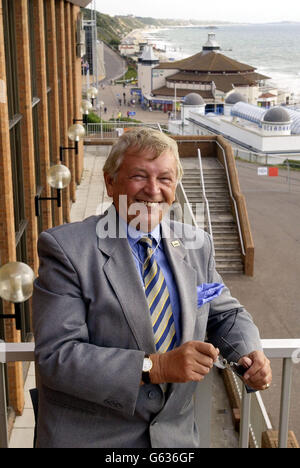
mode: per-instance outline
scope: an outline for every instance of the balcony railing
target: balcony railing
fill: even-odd
[[[137,123],[117,121],[110,121],[112,122],[90,123],[86,124],[86,140],[93,139],[109,140],[118,138],[126,131],[138,127],[147,127],[162,131],[160,124],[156,122],[154,123]]]
[[[290,397],[292,382],[292,372],[293,364],[299,360],[300,350],[300,339],[278,339],[274,340],[262,340],[262,344],[264,351],[268,358],[283,359],[283,369],[281,391],[281,397],[279,431],[279,439],[278,444],[280,448],[286,448],[288,440],[288,427],[289,419]],[[247,394],[244,385],[239,382],[238,385],[241,402],[240,448],[247,448],[249,445],[249,436],[251,435],[255,447],[259,448],[263,432],[272,428],[267,413],[263,404],[260,392],[252,394]],[[7,448],[9,445],[7,423],[6,388],[5,381],[4,367],[7,362],[25,362],[34,360],[34,343],[8,343],[0,342],[0,448]],[[202,420],[200,425],[199,423],[201,446],[206,447],[210,447],[210,427],[212,392],[212,373],[211,375],[201,383],[201,398],[196,396],[196,419]]]

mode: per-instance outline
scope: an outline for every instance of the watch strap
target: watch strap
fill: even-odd
[[[149,384],[151,383],[150,376],[150,371],[146,372],[143,371],[142,374],[142,380],[145,384]],[[150,358],[150,355],[149,354],[145,354],[145,358]]]

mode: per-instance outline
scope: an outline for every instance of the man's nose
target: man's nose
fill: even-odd
[[[149,178],[148,180],[147,178],[147,182],[144,187],[144,191],[148,194],[151,195],[155,195],[160,193],[160,185],[158,180],[153,178]]]

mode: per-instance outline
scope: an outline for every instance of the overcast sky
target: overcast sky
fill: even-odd
[[[93,0],[89,6],[96,4],[96,9],[101,12],[112,16],[132,14],[138,16],[159,18],[194,19],[214,22],[212,21],[245,22],[262,22],[285,21],[300,21],[300,0],[285,0],[281,2],[272,0],[253,0],[249,1],[237,0],[216,0],[212,1],[202,0],[127,0]]]

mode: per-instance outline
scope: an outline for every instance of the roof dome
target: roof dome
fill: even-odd
[[[191,106],[205,105],[204,99],[199,94],[195,93],[191,93],[187,95],[184,100],[184,105]]]
[[[266,112],[263,117],[263,121],[265,122],[276,123],[281,123],[290,122],[291,120],[289,113],[283,108],[278,106],[277,107],[273,107],[266,111]]]
[[[235,104],[238,102],[247,102],[246,98],[241,94],[238,92],[231,92],[227,97],[225,101],[226,104],[234,105]]]

